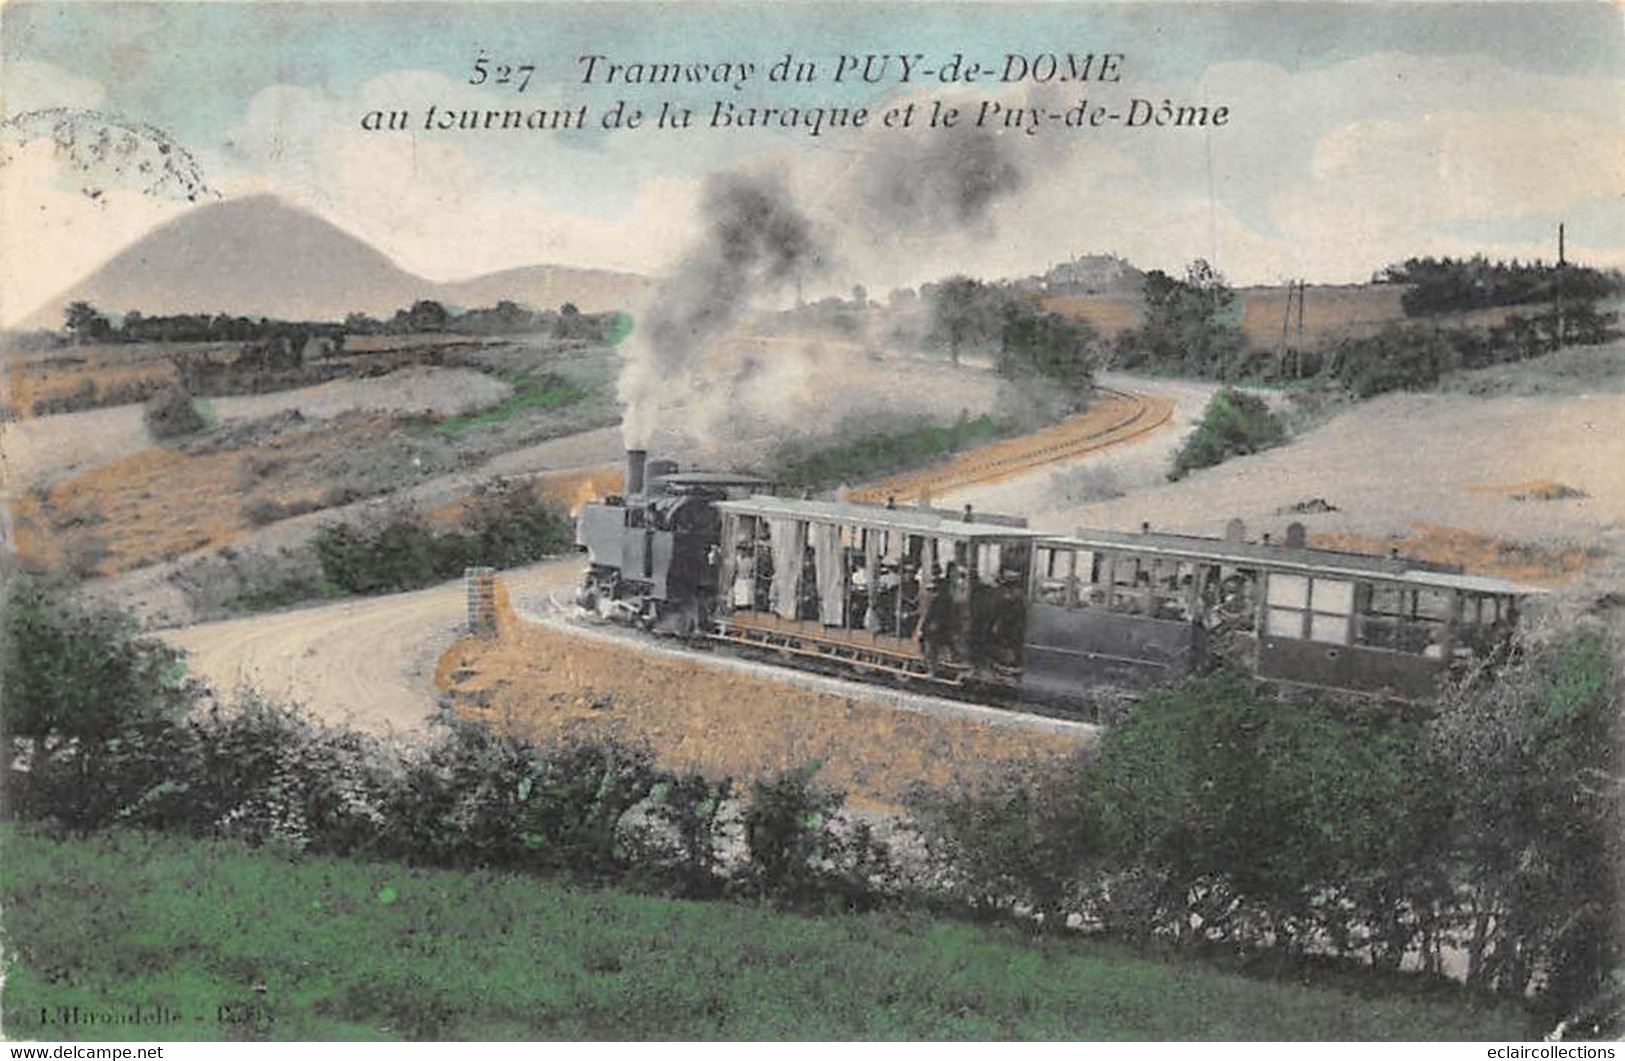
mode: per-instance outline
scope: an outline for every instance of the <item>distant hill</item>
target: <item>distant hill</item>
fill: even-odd
[[[402,269],[372,246],[312,213],[267,194],[204,205],[160,226],[25,319],[22,328],[59,328],[66,304],[82,299],[111,314],[139,308],[145,314],[204,313],[339,320],[352,311],[384,316],[425,297],[467,309],[507,299],[537,308],[555,308],[567,300],[586,312],[624,307],[648,282],[635,274],[547,265],[511,269],[453,283],[434,282]]]

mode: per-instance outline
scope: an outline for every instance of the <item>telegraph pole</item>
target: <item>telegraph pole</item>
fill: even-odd
[[[1556,329],[1555,348],[1561,348],[1564,343],[1564,315],[1563,292],[1566,261],[1565,232],[1565,224],[1560,222],[1558,228],[1558,258],[1554,276]]]

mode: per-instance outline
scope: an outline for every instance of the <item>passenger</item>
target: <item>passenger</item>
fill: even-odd
[[[900,588],[901,602],[899,636],[906,638],[912,637],[918,627],[921,613],[922,588],[916,563],[906,560],[903,565]]]
[[[776,610],[776,596],[774,592],[775,572],[771,551],[764,546],[755,551],[755,611],[767,612]]]
[[[819,592],[815,554],[809,547],[804,556],[803,569],[798,602],[797,617],[804,621],[814,621],[820,619]]]
[[[994,604],[989,631],[991,646],[991,656],[994,662],[1008,666],[1020,665],[1021,643],[1025,622],[1025,602],[1020,576],[1011,574],[1002,579]]]
[[[731,597],[733,606],[737,609],[750,609],[753,603],[755,594],[755,559],[754,550],[747,544],[741,543],[736,550],[735,571]]]
[[[938,578],[925,596],[922,627],[920,636],[922,652],[932,673],[936,673],[941,659],[954,657],[953,644],[956,622],[956,609],[951,590],[951,578],[944,576]]]

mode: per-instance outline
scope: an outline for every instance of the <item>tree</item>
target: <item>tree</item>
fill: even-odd
[[[412,305],[409,310],[397,311],[395,322],[400,328],[408,332],[431,332],[444,330],[449,320],[449,313],[440,302],[432,300],[419,300]]]
[[[0,756],[1,787],[14,802],[11,810],[24,816],[56,818],[73,827],[88,827],[110,820],[112,815],[164,780],[161,757],[152,757],[151,772],[142,763],[155,746],[171,738],[176,725],[196,703],[199,692],[182,678],[185,670],[178,652],[163,643],[138,636],[133,622],[124,614],[74,605],[63,587],[16,575],[10,580],[4,605],[3,672],[5,676],[4,756]],[[27,776],[10,774],[15,741],[24,744]]]
[[[96,310],[94,306],[84,301],[73,301],[65,308],[65,327],[77,343],[97,342],[106,340],[112,333],[111,326],[106,316]]]
[[[1075,321],[1053,312],[1041,313],[1025,298],[1013,298],[1006,304],[997,365],[1001,374],[1013,378],[1035,375],[1059,384],[1074,396],[1086,393],[1094,384],[1089,352],[1097,335],[1086,321]]]
[[[938,284],[926,286],[923,290],[930,319],[930,339],[949,345],[951,363],[958,365],[962,348],[968,343],[991,342],[999,337],[1002,324],[1002,302],[996,289],[980,281],[963,276],[955,276]]]
[[[1236,326],[1237,297],[1222,275],[1200,258],[1188,265],[1183,281],[1156,269],[1146,274],[1143,286],[1145,313],[1141,326],[1121,337],[1118,354],[1124,367],[1148,366],[1157,369],[1224,379],[1235,375],[1247,350],[1247,341]]]

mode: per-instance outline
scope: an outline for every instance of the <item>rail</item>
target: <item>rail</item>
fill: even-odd
[[[995,482],[1046,463],[1082,455],[1136,438],[1159,428],[1171,420],[1176,404],[1170,399],[1150,397],[1103,387],[1096,390],[1127,407],[1105,424],[1082,433],[1073,433],[1092,415],[1089,411],[1032,435],[991,443],[968,451],[939,466],[896,475],[851,492],[852,501],[878,502],[891,498],[907,501],[973,484]]]

